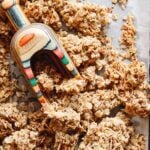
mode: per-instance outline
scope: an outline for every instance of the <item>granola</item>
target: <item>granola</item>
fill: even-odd
[[[125,8],[127,4],[128,0],[112,0],[113,5],[114,4],[118,4],[117,3],[121,6],[122,9],[126,9]]]
[[[145,140],[143,135],[135,134],[136,135],[132,135],[129,143],[127,147],[126,146],[126,150],[136,150],[134,149],[142,150],[146,149],[144,142]]]
[[[22,112],[17,109],[17,103],[13,103],[15,102],[11,103],[1,103],[0,106],[0,118],[3,118],[9,120],[9,122],[13,123],[14,126],[18,128],[23,128],[27,123],[27,113],[22,111]]]
[[[12,97],[16,90],[17,89],[15,85],[16,85],[16,81],[15,79],[11,81],[10,80],[10,71],[9,67],[10,67],[8,59],[10,58],[10,56],[7,48],[3,46],[5,45],[2,42],[2,40],[0,40],[0,86],[1,84],[0,89],[0,102],[2,102],[6,101]]]
[[[39,0],[41,1],[36,1],[32,2],[28,1],[25,3],[25,8],[24,10],[26,14],[29,18],[31,21],[32,22],[37,22],[35,21],[41,22],[45,24],[49,25],[55,29],[55,30],[59,30],[62,26],[62,24],[60,20],[60,18],[56,11],[53,7],[51,1],[47,1]],[[33,13],[30,13],[31,12]]]
[[[121,29],[122,33],[120,41],[121,48],[126,51],[125,55],[124,53],[122,57],[124,58],[122,59],[136,60],[137,55],[136,51],[137,53],[136,42],[136,37],[137,33],[136,28],[134,24],[134,16],[132,15],[128,15],[125,19],[124,17],[124,22]]]
[[[102,34],[103,30],[103,28],[109,24],[111,19],[110,18],[111,8],[107,8],[99,6],[95,4],[87,3],[84,4],[77,2],[75,6],[73,1],[62,0],[58,0],[54,3],[56,3],[56,7],[60,14],[66,25],[67,26],[76,30],[82,34],[84,35],[99,36]]]
[[[79,148],[80,150],[89,149],[99,149],[103,150],[110,149],[125,149],[126,146],[130,140],[130,136],[132,135],[134,131],[133,127],[128,124],[128,128],[126,123],[121,117],[120,119],[119,115],[113,118],[106,118],[102,120],[99,124],[94,122],[91,123],[89,127],[86,135],[83,139],[83,140],[80,144]]]
[[[4,139],[5,137],[9,135],[13,132],[13,128],[11,123],[6,120],[2,118],[0,120],[0,140]]]
[[[9,149],[16,150],[14,149],[24,150],[26,149],[31,150],[36,147],[36,141],[38,137],[38,133],[36,132],[25,129],[21,129],[20,131],[13,132],[12,135],[9,136],[4,139],[3,144],[4,149]]]
[[[73,62],[78,69],[81,75],[81,79],[64,79],[55,69],[50,66],[49,62],[39,61],[34,64],[33,69],[40,85],[41,90],[48,97],[50,102],[48,115],[44,114],[42,108],[34,101],[22,102],[20,99],[27,94],[23,86],[20,91],[16,80],[11,80],[9,65],[11,64],[10,59],[9,45],[12,34],[12,26],[0,11],[0,102],[0,149],[16,149],[20,150],[25,149],[45,150],[54,149],[107,149],[124,149],[131,150],[136,149],[145,150],[145,142],[144,135],[140,135],[135,132],[134,127],[131,122],[131,116],[136,116],[147,117],[150,113],[150,108],[149,95],[148,91],[150,87],[146,79],[146,68],[144,63],[138,60],[137,54],[136,41],[137,30],[134,24],[134,18],[131,14],[125,18],[121,30],[120,49],[123,50],[123,54],[119,52],[114,48],[110,38],[107,34],[107,28],[112,19],[117,20],[117,15],[112,16],[112,8],[105,7],[90,3],[83,3],[67,0],[22,0],[21,4],[27,16],[31,22],[40,22],[46,24],[54,29],[59,38],[61,43],[71,58]],[[111,111],[120,105],[124,107],[115,117],[110,117]],[[128,1],[126,0],[113,0],[114,4],[119,3],[120,6],[124,8]],[[20,101],[14,102],[11,96],[17,96]],[[17,106],[19,102],[21,111]],[[128,63],[124,62],[128,59]]]
[[[57,132],[55,138],[55,142],[54,149],[72,149],[72,150],[76,148],[78,140],[78,136],[80,135],[76,134],[71,134],[71,135],[60,132]]]

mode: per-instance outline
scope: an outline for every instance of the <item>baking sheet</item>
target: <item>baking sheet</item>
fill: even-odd
[[[122,21],[123,18],[129,14],[133,14],[135,17],[135,23],[137,30],[138,33],[137,40],[138,56],[141,61],[145,62],[148,71],[147,73],[147,77],[149,77],[149,61],[150,39],[150,0],[129,0],[129,1],[125,10],[122,10],[117,4],[113,12],[119,15],[119,20],[115,22],[112,22],[109,29],[109,36],[112,37],[113,45],[117,48],[119,49],[119,45],[118,42],[121,32],[119,29],[121,29]],[[146,139],[146,149],[149,150],[149,126],[149,119],[142,119],[138,117],[134,117],[133,120],[134,125],[137,132],[137,133],[141,133],[145,135]],[[98,4],[107,6],[111,6],[111,0],[89,0]]]
[[[114,13],[118,14],[119,16],[119,20],[116,22],[112,22],[109,28],[109,29],[108,33],[111,38],[112,36],[113,44],[114,46],[119,49],[118,41],[121,33],[120,29],[122,24],[122,19],[130,13],[134,15],[136,19],[135,18],[135,23],[137,28],[138,34],[137,40],[138,54],[140,60],[144,61],[147,67],[147,70],[149,70],[149,60],[150,38],[150,0],[142,0],[144,1],[138,0],[129,0],[127,7],[125,10],[123,10],[117,5],[115,6]],[[146,144],[147,150],[148,150],[149,128],[149,119],[142,119],[138,117],[132,118],[137,132],[140,133],[144,134],[146,138]],[[20,86],[26,84],[26,83],[23,76],[19,72],[17,67],[13,65],[14,66],[11,66],[12,73],[12,77],[18,79],[18,82]],[[87,0],[101,5],[107,6],[111,6],[111,0]],[[27,100],[28,98],[32,99],[33,97],[33,93],[27,92],[26,94]],[[86,0],[81,0],[84,1],[88,1]],[[149,77],[149,72],[148,75]]]

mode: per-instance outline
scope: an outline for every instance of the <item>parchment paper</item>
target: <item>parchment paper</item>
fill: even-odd
[[[108,33],[110,37],[112,37],[113,42],[113,46],[114,46],[119,49],[118,41],[121,33],[120,31],[122,23],[122,19],[130,13],[134,15],[136,19],[135,18],[135,22],[138,32],[137,43],[138,51],[138,55],[140,60],[145,62],[148,72],[149,70],[149,62],[150,38],[150,0],[129,0],[129,1],[125,10],[123,10],[117,5],[115,6],[114,13],[118,14],[119,16],[119,20],[115,22],[112,22],[109,28],[109,29]],[[149,119],[142,119],[138,117],[132,118],[137,132],[140,133],[144,134],[146,138],[146,142],[147,150],[148,150],[149,136]],[[15,66],[11,66],[12,73],[12,77],[18,79],[18,82],[21,88],[21,85],[26,84],[26,82],[23,77],[18,70],[19,69]],[[102,5],[111,7],[111,0],[88,0],[89,1]],[[33,97],[33,94],[29,92],[28,92],[26,96],[27,97]],[[147,74],[149,78],[149,71]],[[82,0],[82,1],[86,1],[86,0]]]
[[[129,0],[129,1],[125,10],[122,10],[117,4],[113,12],[119,15],[119,20],[116,22],[112,22],[109,29],[109,35],[111,38],[112,36],[113,44],[116,48],[119,48],[118,42],[121,32],[119,29],[121,29],[122,21],[123,18],[129,14],[133,14],[135,17],[135,24],[137,29],[138,35],[137,40],[138,56],[141,61],[145,62],[145,63],[147,67],[147,78],[149,78],[149,64],[150,58],[149,60],[150,41],[150,0]],[[134,125],[137,132],[137,133],[141,133],[145,135],[146,139],[146,149],[149,150],[150,147],[148,147],[149,143],[149,119],[142,119],[138,117],[134,117],[133,120]],[[94,2],[101,5],[107,6],[111,6],[111,0],[91,0],[89,1]]]

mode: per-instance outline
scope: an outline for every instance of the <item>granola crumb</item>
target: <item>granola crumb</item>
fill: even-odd
[[[116,21],[120,18],[119,17],[118,14],[113,14],[112,17],[113,20]]]

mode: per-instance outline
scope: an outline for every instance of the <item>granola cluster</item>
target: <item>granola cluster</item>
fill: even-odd
[[[36,146],[36,142],[38,137],[38,133],[33,131],[31,131],[27,129],[21,129],[20,131],[16,131],[12,133],[13,134],[9,136],[4,139],[3,144],[4,149],[13,149],[26,150],[24,149],[33,150]]]
[[[1,36],[8,36],[8,35],[10,32],[10,26],[7,22],[7,24],[4,22],[0,22],[0,30],[1,28],[0,32]]]
[[[0,140],[4,139],[6,136],[10,135],[13,131],[12,124],[8,122],[8,121],[2,118],[1,117],[0,124]]]
[[[111,13],[111,9],[109,8],[98,6],[95,4],[90,4],[86,3],[84,4],[80,3],[76,3],[76,5],[74,5],[74,1],[58,0],[56,0],[55,4],[56,6],[56,10],[58,10],[60,15],[65,23],[70,29],[74,29],[78,32],[84,35],[96,36],[100,36],[100,34],[103,34],[103,28],[109,24],[110,22],[110,18],[109,14]],[[84,27],[84,31],[83,29]]]
[[[144,146],[144,142],[145,140],[143,135],[139,135],[136,134],[132,135],[129,143],[127,147],[125,148],[128,150],[132,150],[136,149],[143,150],[147,148]]]
[[[41,22],[47,25],[51,26],[56,30],[57,30],[61,29],[62,25],[61,20],[60,22],[60,18],[58,14],[55,9],[54,9],[52,4],[51,1],[47,1],[39,0],[41,1],[36,1],[30,2],[32,1],[28,1],[25,3],[25,7],[24,11],[27,16],[30,20],[32,22]]]
[[[78,141],[79,137],[79,134],[74,134],[72,135],[66,134],[62,132],[58,132],[56,133],[55,142],[54,149],[75,149],[77,146]]]
[[[122,55],[123,59],[136,60],[137,55],[136,51],[137,53],[136,42],[136,36],[137,32],[134,24],[134,17],[132,15],[128,15],[125,19],[124,17],[124,22],[122,27],[121,29],[122,33],[120,41],[121,48],[126,51],[125,54]]]
[[[80,142],[79,150],[92,149],[96,150],[97,149],[105,150],[108,149],[125,149],[128,144],[128,143],[130,140],[131,135],[134,134],[134,130],[132,126],[130,124],[129,120],[124,115],[124,118],[119,117],[119,113],[116,117],[110,118],[105,118],[99,123],[94,123],[96,122],[91,123],[89,127],[86,135],[81,143]],[[123,115],[122,113],[121,115]]]
[[[11,102],[13,103],[1,103],[0,108],[0,118],[7,120],[11,123],[12,123],[14,127],[19,128],[23,128],[27,123],[27,116],[26,112],[20,111],[19,110],[17,107],[17,103]]]
[[[136,149],[143,150],[146,148],[144,144],[144,138],[143,136],[139,134],[137,135],[134,130],[133,126],[132,126],[129,118],[123,114],[121,113],[119,113],[115,116],[117,117],[110,118],[106,118],[104,119],[99,123],[98,124],[94,122],[89,126],[87,133],[82,142],[80,143],[79,148],[80,150],[91,149],[99,149],[103,150],[110,149],[119,149],[132,150]]]
[[[118,4],[117,3],[121,6],[122,9],[126,9],[125,8],[127,4],[128,0],[112,0],[113,5],[114,4]]]
[[[10,98],[11,97],[12,97],[16,89],[15,84],[16,86],[16,81],[14,80],[10,80],[10,68],[9,70],[10,66],[9,61],[10,55],[7,48],[4,46],[4,42],[3,44],[1,39],[0,41],[0,102],[4,102]],[[7,34],[7,31],[3,32]],[[4,29],[2,28],[1,28],[2,30]]]
[[[149,117],[150,113],[150,104],[148,91],[150,87],[146,79],[146,68],[144,63],[138,60],[136,44],[136,37],[137,33],[133,16],[128,15],[124,20],[121,30],[120,45],[120,49],[124,53],[119,53],[112,44],[111,39],[107,34],[107,29],[113,18],[112,13],[112,8],[108,8],[103,6],[85,2],[85,3],[76,2],[73,0],[22,0],[21,4],[27,16],[31,22],[40,22],[46,24],[54,29],[61,43],[68,54],[79,71],[81,75],[81,79],[69,78],[71,79],[64,78],[52,67],[46,59],[41,58],[33,64],[33,69],[39,84],[42,91],[48,98],[50,103],[48,115],[44,114],[42,108],[37,107],[37,102],[29,100],[24,102],[20,101],[14,102],[12,96],[22,97],[26,95],[25,90],[19,90],[15,79],[11,80],[9,65],[13,62],[9,62],[10,58],[8,43],[12,36],[12,27],[6,18],[0,12],[0,103],[0,149],[13,150],[27,150],[25,149],[46,150],[52,149],[63,150],[71,150],[75,149],[84,150],[104,150],[111,149],[134,150],[145,150],[145,142],[144,135],[137,134],[131,120],[133,116]],[[128,0],[115,0],[114,4],[119,3],[123,8],[126,4]],[[119,114],[114,112],[119,108]]]

